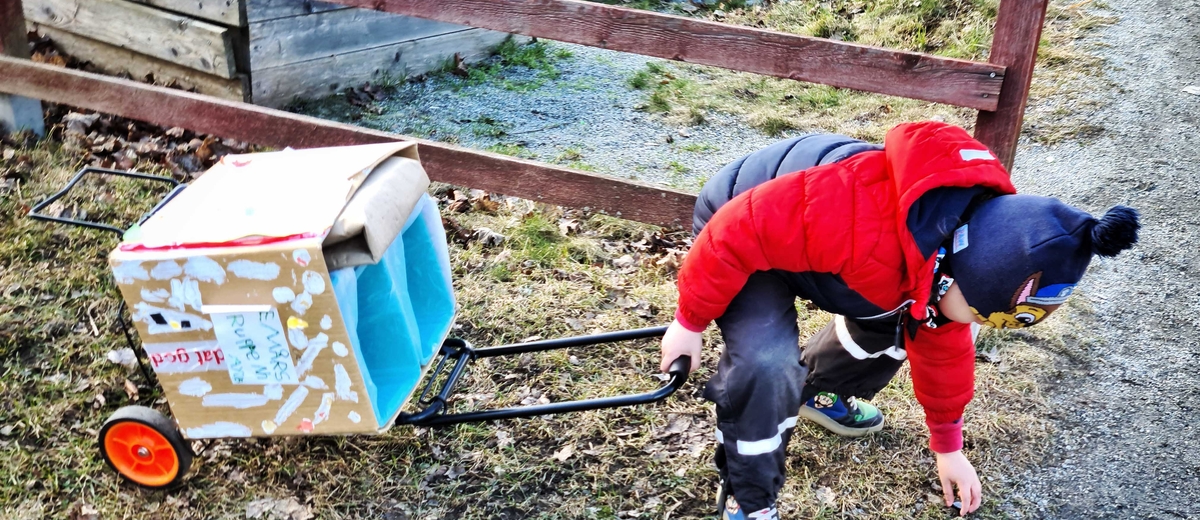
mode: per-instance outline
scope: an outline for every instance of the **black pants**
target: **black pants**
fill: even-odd
[[[717,323],[726,344],[715,376],[707,383],[703,396],[716,404],[718,425],[716,461],[721,474],[744,511],[754,511],[773,506],[785,479],[786,448],[801,405],[820,390],[869,399],[890,382],[907,356],[901,345],[896,347],[897,317],[874,321],[858,321],[838,316],[807,343],[802,354],[799,347],[796,302],[799,285],[785,272],[771,271],[754,273]]]

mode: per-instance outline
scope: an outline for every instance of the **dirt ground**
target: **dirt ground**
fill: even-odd
[[[1096,92],[1100,105],[1089,121],[1104,128],[1100,138],[1082,143],[1069,141],[1056,147],[1025,146],[1019,150],[1014,175],[1019,190],[1061,197],[1099,214],[1115,204],[1128,204],[1142,211],[1144,226],[1139,246],[1113,260],[1095,262],[1079,290],[1094,312],[1087,320],[1096,337],[1059,361],[1060,371],[1050,389],[1054,420],[1060,425],[1043,465],[1027,472],[1007,505],[1014,516],[1029,518],[1200,518],[1200,431],[1195,418],[1200,379],[1195,367],[1200,358],[1200,160],[1200,94],[1184,92],[1185,87],[1200,85],[1200,1],[1110,0],[1107,5],[1120,22],[1097,33],[1118,90]]]

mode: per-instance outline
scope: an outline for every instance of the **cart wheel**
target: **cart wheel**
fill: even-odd
[[[174,423],[159,411],[143,406],[126,406],[117,410],[103,425],[99,432],[99,443],[100,451],[106,463],[122,476],[140,486],[154,489],[167,487],[181,481],[191,466],[193,455]]]

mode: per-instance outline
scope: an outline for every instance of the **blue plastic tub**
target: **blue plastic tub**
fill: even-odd
[[[423,195],[400,234],[377,264],[341,269],[331,273],[332,283],[368,393],[381,426],[389,425],[420,380],[424,367],[429,364],[449,332],[455,313],[455,307],[445,235],[436,205],[428,195]]]

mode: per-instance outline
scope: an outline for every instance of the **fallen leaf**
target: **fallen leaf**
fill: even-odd
[[[137,358],[135,352],[129,348],[123,348],[110,351],[106,354],[107,360],[112,363],[131,368],[137,365]]]
[[[513,440],[511,434],[502,430],[498,430],[495,434],[497,439],[497,447],[504,448],[513,444]]]
[[[481,227],[476,230],[474,236],[485,246],[498,246],[504,243],[507,237],[486,227]]]
[[[550,457],[561,462],[564,462],[574,454],[575,448],[574,444],[569,444],[564,446],[559,450],[555,452]]]
[[[91,505],[83,502],[76,502],[72,507],[69,513],[68,518],[71,520],[99,520],[100,518],[98,510]]]
[[[835,504],[836,498],[836,494],[830,487],[822,486],[816,490],[815,494],[819,504],[821,507],[832,508]]]
[[[132,382],[128,379],[124,379],[124,389],[128,397],[132,401],[137,401],[139,396],[139,392],[137,386]]]
[[[614,267],[621,268],[632,267],[637,263],[631,255],[626,254],[612,261],[614,266]]]
[[[266,520],[309,520],[314,516],[309,509],[294,498],[276,499],[271,498],[255,500],[246,505],[246,518],[253,520],[261,519]]]

